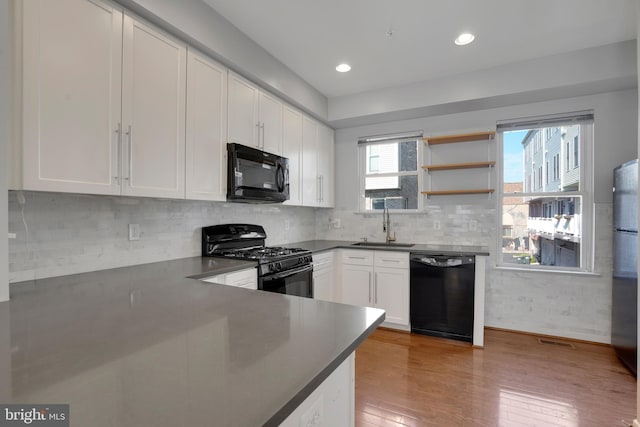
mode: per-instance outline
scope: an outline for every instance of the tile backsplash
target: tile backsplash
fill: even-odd
[[[201,227],[221,223],[257,223],[263,225],[268,235],[267,244],[274,245],[315,239],[315,214],[312,208],[295,207],[283,205],[266,205],[86,195],[55,193],[9,191],[9,232],[17,235],[9,244],[9,278],[11,283],[21,281],[194,256],[201,253]],[[141,240],[128,241],[128,224],[140,224]]]
[[[381,213],[357,213],[344,209],[319,209],[281,205],[263,205],[50,193],[11,191],[9,195],[9,232],[17,235],[9,241],[9,282],[16,282],[200,255],[201,226],[223,223],[256,223],[264,226],[268,235],[267,245],[277,245],[316,239],[356,240],[365,237],[370,241],[384,241]],[[486,297],[485,320],[488,326],[608,343],[610,334],[611,299],[611,279],[612,205],[608,203],[595,205],[595,274],[584,276],[504,270],[495,268],[497,248],[497,215],[494,202],[489,201],[475,204],[430,204],[421,213],[391,213],[391,224],[399,242],[487,246],[491,254],[486,268]],[[141,236],[139,241],[128,241],[128,224],[140,224]]]

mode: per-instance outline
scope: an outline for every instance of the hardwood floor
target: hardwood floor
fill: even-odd
[[[619,362],[612,348],[600,345],[572,342],[574,349],[552,344],[540,344],[535,336],[492,330],[486,330],[484,349],[476,349],[465,343],[425,336],[378,329],[358,348],[356,356],[356,427],[385,426],[501,426],[623,427],[629,425],[635,417],[636,397],[636,380]]]

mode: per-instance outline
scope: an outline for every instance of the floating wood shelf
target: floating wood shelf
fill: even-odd
[[[428,196],[447,195],[453,195],[476,194],[490,194],[494,192],[494,189],[469,189],[467,190],[450,190],[428,191],[424,191],[420,193]]]
[[[434,171],[451,170],[462,169],[485,168],[492,167],[495,165],[496,161],[486,161],[482,162],[472,162],[464,163],[448,164],[432,165],[422,166],[423,170]]]
[[[440,136],[430,137],[424,137],[423,142],[430,145],[446,144],[453,143],[487,140],[493,139],[495,135],[495,131],[488,131],[484,132],[480,132],[463,134]]]

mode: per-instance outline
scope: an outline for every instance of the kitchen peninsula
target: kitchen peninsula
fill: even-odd
[[[353,421],[353,351],[384,320],[384,311],[377,309],[352,306],[201,282],[194,279],[253,266],[251,262],[194,257],[170,261],[18,283],[12,285],[11,301],[0,304],[0,401],[8,403],[69,403],[71,426],[143,425],[164,426],[210,425],[223,426],[296,425],[310,417],[332,418],[332,405],[342,405],[340,411]],[[324,387],[339,370],[342,377],[329,388]]]

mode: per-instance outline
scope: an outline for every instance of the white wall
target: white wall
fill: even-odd
[[[272,246],[298,241],[315,239],[315,218],[313,209],[280,205],[265,205],[101,196],[38,192],[10,192],[9,194],[9,229],[18,235],[9,245],[9,281],[15,282],[195,256],[201,255],[201,227],[221,223],[257,223],[263,225],[268,235],[267,244]],[[142,235],[139,241],[128,241],[128,227],[129,223],[140,224]],[[19,202],[19,194],[24,195],[24,205]]]
[[[322,121],[327,121],[327,98],[257,44],[201,0],[115,0],[119,3],[172,32],[200,50],[211,55],[216,59]]]
[[[0,302],[9,300],[8,270],[7,211],[8,165],[9,119],[10,98],[8,77],[9,73],[9,37],[8,0],[0,0]]]
[[[492,254],[486,273],[486,321],[489,326],[604,342],[610,342],[612,214],[612,171],[614,167],[637,156],[638,123],[637,90],[629,90],[575,98],[535,103],[442,116],[408,120],[337,130],[336,135],[336,154],[337,186],[336,209],[316,212],[317,235],[324,238],[357,240],[366,235],[371,241],[384,239],[379,214],[356,214],[358,195],[357,154],[357,137],[413,130],[423,130],[425,135],[454,133],[495,128],[496,121],[539,115],[593,109],[595,113],[595,162],[594,174],[595,188],[595,268],[599,276],[589,277],[547,273],[518,273],[495,269],[497,248],[497,201],[483,196],[460,196],[443,199],[431,198],[423,214],[392,214],[392,228],[397,232],[399,241],[419,243],[484,245],[489,247]],[[342,228],[333,230],[329,225],[329,218],[341,218]],[[433,220],[438,220],[441,226],[440,230],[433,230]],[[475,231],[469,228],[470,221],[475,221]]]
[[[635,88],[637,84],[635,52],[635,40],[504,65],[471,73],[463,73],[397,87],[386,88],[353,95],[329,99],[329,121],[336,127],[350,127],[387,121],[440,115],[557,99]]]

